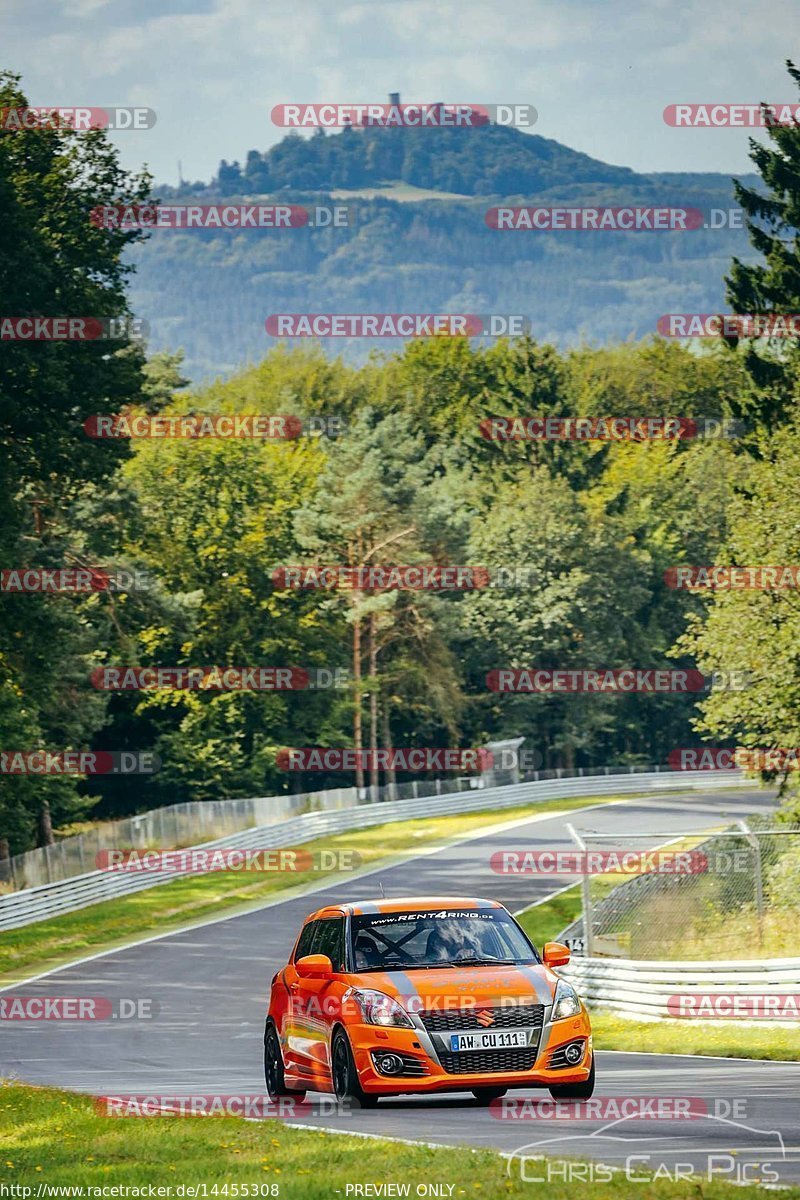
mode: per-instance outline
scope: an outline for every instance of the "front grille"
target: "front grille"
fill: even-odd
[[[584,1044],[583,1040],[578,1040],[577,1043],[568,1043],[557,1048],[550,1053],[547,1062],[547,1069],[561,1069],[573,1067],[580,1065],[582,1059],[575,1063],[566,1062],[565,1053],[568,1045],[578,1044],[584,1049]]]
[[[439,1051],[438,1056],[445,1071],[451,1074],[464,1074],[494,1072],[510,1072],[531,1070],[534,1066],[537,1057],[538,1047],[508,1048],[480,1051],[472,1051],[456,1053]]]
[[[418,1077],[426,1075],[430,1072],[426,1062],[413,1056],[395,1051],[390,1052],[403,1059],[403,1070],[395,1075],[386,1076],[391,1078]],[[384,1074],[377,1060],[382,1052],[372,1051],[373,1066],[382,1074]]]
[[[455,1010],[444,1010],[434,1009],[420,1011],[420,1017],[427,1031],[432,1032],[466,1031],[473,1030],[489,1030],[518,1027],[540,1027],[543,1022],[544,1006],[540,1004],[531,1005],[511,1005],[501,1006],[487,1005]],[[491,1014],[493,1021],[487,1024],[478,1019],[479,1014],[487,1012]]]

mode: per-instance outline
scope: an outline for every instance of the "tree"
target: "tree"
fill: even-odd
[[[369,409],[363,410],[349,430],[347,438],[331,448],[313,500],[298,511],[294,522],[298,538],[306,552],[321,556],[318,562],[359,568],[413,560],[416,555],[416,525],[412,519],[415,479],[419,482],[419,471],[414,469],[421,456],[421,446],[410,437],[406,423],[397,414],[377,423]],[[373,595],[358,586],[342,589],[337,599],[344,606],[352,634],[353,705],[353,742],[358,754],[363,750],[363,630],[367,625],[370,699],[370,749],[377,750],[378,722],[377,670],[379,613],[385,623],[397,601],[397,595]],[[364,768],[359,761],[356,770],[356,786],[364,787]],[[378,782],[373,769],[372,784]]]
[[[148,566],[170,603],[166,611],[154,605],[134,634],[128,660],[144,665],[336,667],[343,663],[333,622],[315,610],[312,596],[275,590],[273,569],[298,561],[299,547],[293,532],[293,514],[308,498],[325,459],[322,450],[310,437],[282,442],[208,439],[141,442],[124,472],[133,497],[127,528],[128,550]],[[150,733],[164,766],[148,786],[155,797],[218,798],[285,790],[286,779],[276,765],[277,750],[297,739],[310,739],[320,725],[330,721],[342,736],[336,696],[322,691],[174,691],[163,689],[119,697],[116,714],[122,728],[137,723]],[[166,411],[213,411],[220,408],[205,393],[180,395]],[[273,411],[269,391],[244,411]]]
[[[151,356],[142,366],[143,378],[142,390],[145,400],[144,407],[149,414],[158,413],[170,403],[176,390],[187,388],[190,382],[182,372],[183,352],[173,353],[162,351]]]
[[[736,671],[745,672],[748,686],[741,688],[718,687],[703,703],[694,727],[702,734],[719,739],[735,739],[742,746],[761,748],[791,748],[800,746],[800,604],[796,590],[757,587],[704,593],[704,619],[696,615],[678,644],[679,651],[695,656],[702,671],[725,674]],[[800,517],[800,426],[796,423],[775,434],[762,461],[753,464],[746,485],[731,503],[730,532],[717,562],[740,565],[795,564],[797,559],[797,534]]]
[[[746,314],[795,314],[800,312],[800,124],[783,125],[772,123],[765,118],[770,146],[750,140],[750,156],[765,186],[764,192],[735,182],[736,196],[746,215],[746,225],[751,243],[763,258],[763,263],[746,264],[734,258],[727,284],[727,298],[734,312]],[[744,359],[754,385],[742,398],[740,412],[770,429],[787,416],[796,400],[793,389],[800,359],[796,339],[781,339],[760,349],[749,340],[745,342]],[[796,85],[800,86],[800,71],[787,59],[788,73]]]
[[[476,522],[469,546],[470,561],[490,567],[496,579],[500,568],[518,572],[516,587],[494,586],[471,593],[464,601],[462,615],[472,686],[481,696],[485,727],[500,735],[526,734],[553,764],[573,767],[577,752],[591,753],[602,734],[614,727],[621,697],[499,694],[488,690],[487,674],[498,669],[568,669],[642,665],[641,611],[649,597],[645,573],[635,555],[632,539],[618,536],[612,524],[593,519],[567,482],[543,467],[497,487],[483,518]],[[635,743],[623,749],[634,758],[639,750]]]
[[[116,151],[102,130],[79,132],[58,124],[52,128],[0,129],[0,307],[6,316],[121,318],[130,315],[124,288],[131,268],[123,263],[123,251],[141,236],[137,232],[98,228],[89,219],[97,206],[147,199],[149,178],[129,176],[120,169]],[[113,344],[101,341],[3,342],[0,364],[0,472],[5,486],[0,504],[0,557],[6,566],[67,566],[63,556],[79,543],[78,531],[65,525],[64,514],[83,491],[110,479],[125,451],[121,445],[95,443],[83,433],[82,422],[93,413],[112,411],[140,397],[143,354],[125,335]],[[24,738],[19,747],[68,748],[84,745],[100,719],[101,705],[88,687],[89,662],[99,627],[93,623],[98,605],[64,596],[19,595],[6,598],[0,613],[0,687],[6,736]],[[17,776],[5,780],[0,832],[8,836],[13,851],[28,845],[37,821],[43,841],[52,839],[51,820],[60,821],[79,808],[76,781]],[[17,74],[0,73],[0,109],[28,107]]]

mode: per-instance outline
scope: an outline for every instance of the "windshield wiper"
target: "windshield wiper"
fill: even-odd
[[[377,972],[406,971],[425,969],[433,969],[455,967],[455,963],[446,960],[435,963],[403,963],[369,966],[357,969],[356,973]]]
[[[478,966],[517,965],[519,960],[511,959],[479,958],[463,958],[456,960],[443,960],[431,963],[400,963],[370,966],[359,968],[357,973],[426,970]]]
[[[517,965],[517,960],[513,959],[503,959],[470,957],[468,958],[460,958],[453,963],[454,966],[465,966],[488,965],[494,966],[499,965]]]
[[[387,964],[385,965],[374,965],[355,968],[355,973],[380,972],[387,972],[399,970],[404,970],[408,964]]]

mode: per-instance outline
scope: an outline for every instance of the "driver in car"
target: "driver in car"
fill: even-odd
[[[435,961],[456,960],[460,958],[482,958],[483,952],[480,943],[476,935],[465,929],[462,924],[455,920],[438,920],[428,938],[427,945],[427,958]]]
[[[383,958],[375,940],[368,934],[362,931],[357,937],[354,947],[356,963],[356,969],[361,970],[371,967],[383,965]]]

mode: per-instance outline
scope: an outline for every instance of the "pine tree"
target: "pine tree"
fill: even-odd
[[[759,191],[735,180],[735,194],[744,211],[750,242],[763,257],[764,263],[751,265],[734,258],[730,274],[727,278],[727,299],[736,314],[792,314],[800,312],[800,124],[783,125],[769,122],[768,111],[765,105],[762,109],[770,145],[750,140],[750,156],[767,188]],[[795,343],[780,339],[780,344],[773,343],[759,347],[751,340],[744,344],[744,361],[754,386],[742,399],[739,414],[769,428],[786,416],[791,406],[793,386],[800,357]],[[800,87],[800,71],[787,59],[787,69],[793,81]]]

